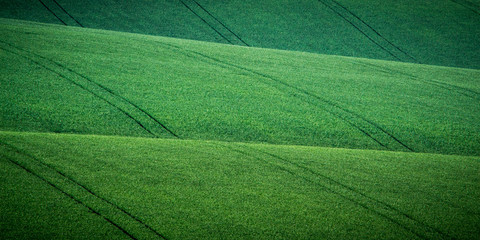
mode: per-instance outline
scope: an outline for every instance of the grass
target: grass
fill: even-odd
[[[480,158],[479,70],[248,47],[5,19],[0,19],[0,172],[0,238],[5,239],[39,238],[130,239],[471,239],[479,236]]]
[[[124,209],[167,239],[223,239],[227,238],[258,239],[324,238],[335,239],[363,239],[448,238],[467,239],[480,233],[477,200],[480,195],[479,177],[480,161],[479,157],[469,157],[323,148],[312,147],[234,143],[207,141],[177,140],[54,134],[2,132],[0,136],[4,156],[2,163],[9,174],[18,173],[14,177],[6,175],[7,180],[18,179],[22,182],[12,185],[2,180],[2,188],[11,193],[8,197],[26,201],[35,189],[43,187],[33,200],[55,192],[56,198],[65,199],[65,195],[15,165],[24,166],[90,206],[104,216],[113,220],[135,237],[141,239],[156,235],[130,217],[125,217],[118,208]],[[109,229],[108,222],[96,225],[101,229],[92,229],[87,238],[97,238]],[[18,221],[27,222],[44,208],[37,206]],[[72,209],[71,201],[54,203],[58,209]],[[72,223],[66,219],[67,223],[56,232],[67,232]],[[2,222],[3,228],[19,230],[9,222]],[[12,202],[3,200],[2,216]],[[71,180],[91,190],[90,195]],[[110,206],[99,198],[107,199],[119,208]],[[18,233],[10,231],[2,231],[6,237]],[[100,216],[90,214],[95,220],[100,221]],[[34,230],[43,228],[34,224]],[[27,181],[37,181],[33,186]],[[22,191],[15,191],[21,186]]]
[[[110,135],[173,137],[229,141],[258,142],[367,149],[378,149],[470,155],[478,155],[480,150],[478,102],[480,90],[478,82],[480,71],[474,70],[431,66],[273,50],[249,48],[157,37],[2,20],[2,47],[6,50],[2,56],[5,66],[2,70],[2,112],[1,130],[64,132]]]
[[[366,2],[346,0],[294,1],[290,0],[261,2],[249,0],[221,1],[202,0],[152,1],[143,0],[137,1],[130,0],[121,2],[109,0],[96,1],[90,0],[83,1],[61,0],[57,1],[65,12],[51,0],[44,0],[44,4],[64,22],[70,26],[79,26],[78,22],[85,27],[206,41],[269,48],[399,61],[479,69],[480,65],[479,42],[479,5],[468,1],[456,1],[448,0],[421,2],[410,0],[400,2],[391,0],[387,1],[374,0]],[[21,19],[41,22],[63,24],[38,1],[16,1],[0,1],[0,17]]]

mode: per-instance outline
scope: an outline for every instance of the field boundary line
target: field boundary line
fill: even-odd
[[[181,50],[187,56],[191,57],[199,56],[202,58],[212,61],[216,64],[222,65],[227,68],[232,68],[255,75],[272,82],[276,83],[285,88],[303,95],[308,99],[313,99],[314,101],[304,99],[300,99],[298,95],[292,96],[323,110],[331,114],[335,117],[345,122],[349,125],[360,131],[365,135],[383,147],[389,149],[386,143],[382,143],[378,138],[373,136],[372,128],[368,130],[369,126],[379,132],[379,134],[383,135],[389,139],[393,140],[393,143],[397,144],[408,151],[415,152],[413,148],[411,148],[385,129],[374,122],[354,112],[343,107],[336,103],[316,95],[308,91],[275,78],[257,71],[231,63],[191,50],[184,49],[177,46],[162,42],[156,42],[162,45],[166,46],[171,49]],[[327,109],[324,105],[318,104],[317,102],[323,103],[329,106],[332,109]],[[357,122],[363,122],[364,126],[360,127]],[[278,89],[283,92],[287,93],[283,90],[274,85]],[[350,117],[345,117],[346,115]]]
[[[66,26],[68,25],[58,16],[46,5],[45,4],[42,0],[38,0],[49,12],[53,15],[62,23]]]
[[[150,128],[160,127],[164,133],[165,132],[176,138],[181,138],[152,115],[126,98],[116,93],[112,90],[69,68],[57,62],[40,55],[18,47],[6,42],[0,40],[3,43],[21,52],[33,55],[46,61],[55,66],[53,67],[59,67],[76,76],[84,80],[84,84],[82,84],[53,69],[53,68],[39,62],[30,57],[15,52],[2,47],[1,48],[13,54],[15,54],[27,59],[65,79],[70,82],[88,92],[112,106],[123,113],[128,117],[135,121],[138,125],[154,137],[158,137],[162,135],[153,132]],[[118,105],[123,105],[124,108],[130,108],[130,111],[136,112],[136,117]],[[149,122],[150,127],[148,128],[137,118],[143,118],[143,120]],[[101,96],[101,93],[97,93],[93,90],[88,87],[88,84],[93,85],[97,92],[102,92],[106,96]]]
[[[36,157],[6,142],[0,140],[0,146],[2,145],[11,151],[30,159],[37,164],[40,165],[67,180],[73,185],[85,192],[89,194],[89,195],[110,206],[123,214],[128,218],[134,221],[141,226],[146,229],[151,233],[162,239],[168,239],[163,235],[144,222],[142,220],[118,205],[94,192],[94,191],[79,182],[72,177],[62,172],[53,166],[42,161]],[[106,218],[101,212],[93,209],[94,208],[89,206],[85,203],[81,203],[90,209],[98,215]],[[80,202],[73,194],[69,193],[57,186],[59,190],[68,194],[74,199]],[[122,230],[134,239],[137,239],[133,235],[129,233],[126,230]],[[41,177],[46,180],[46,179],[39,174],[34,172],[32,169],[28,169],[33,173]],[[111,223],[121,228],[119,225],[110,220]],[[15,161],[19,166],[21,164],[16,161],[10,159],[10,161]],[[25,169],[28,168],[22,165]]]

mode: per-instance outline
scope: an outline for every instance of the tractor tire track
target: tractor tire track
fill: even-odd
[[[336,1],[334,0],[318,0],[318,1],[336,14],[353,27],[378,47],[394,58],[399,61],[412,61],[419,64],[419,61],[405,51],[400,48],[387,39],[371,26],[348,9]],[[374,40],[373,37],[368,34],[367,31],[372,32],[374,36],[377,36],[378,40]],[[354,19],[351,20],[346,16],[350,16]],[[362,30],[362,25],[364,29],[368,30]],[[398,52],[393,54],[393,51]],[[338,6],[337,8],[332,5]],[[390,50],[386,48],[390,48]],[[380,43],[383,42],[383,44]]]
[[[407,231],[422,239],[438,238],[438,237],[451,239],[455,239],[446,233],[437,228],[430,226],[408,214],[402,211],[390,204],[372,197],[331,177],[317,172],[307,167],[271,153],[245,145],[243,145],[243,148],[259,153],[258,155],[254,155],[248,153],[248,151],[243,151],[236,149],[232,149],[232,150],[243,154],[248,157],[274,165],[279,165],[275,162],[269,162],[263,158],[257,157],[262,154],[282,162],[288,166],[294,167],[297,170],[287,170],[288,173],[319,186],[324,190],[338,196],[355,204],[384,218]],[[305,176],[300,175],[299,172],[304,172],[313,177],[317,180],[312,180]],[[353,196],[349,196],[334,188],[341,189],[346,192],[350,192]],[[287,168],[276,166],[282,170]],[[320,183],[318,179],[322,179],[324,183]],[[405,221],[405,220],[411,223],[401,223]],[[418,229],[420,225],[422,229]],[[423,229],[427,231],[422,231]]]
[[[18,148],[6,142],[0,141],[0,146],[2,145],[7,148],[11,151],[24,156],[32,160],[36,163],[41,165],[49,169],[75,185],[79,188],[96,198],[122,213],[132,220],[146,229],[160,239],[164,239],[167,240],[167,238],[163,235],[144,222],[139,218],[135,216],[123,208],[114,203],[107,199],[99,195],[89,188],[79,182],[73,178],[67,175],[49,164],[45,163],[34,156],[30,154],[25,152]],[[133,239],[137,239],[133,235],[127,232],[127,231],[111,220],[107,220],[128,235]],[[104,215],[85,204],[86,203],[81,202],[81,204],[90,209],[94,213],[107,219]],[[59,187],[56,187],[57,189],[71,197],[73,199],[80,203],[80,201],[71,194],[67,193]],[[33,174],[43,179],[48,182],[50,182],[39,174],[34,173],[32,170],[28,170]],[[19,167],[20,165],[19,163],[11,159],[8,160],[15,162]],[[26,167],[22,166],[22,168],[27,169]]]
[[[53,15],[63,24],[67,26],[67,24],[58,16],[47,6],[46,6],[42,0],[38,0],[49,12]]]
[[[406,73],[397,69],[390,68],[383,66],[379,66],[374,64],[358,61],[352,61],[356,64],[359,64],[384,73],[390,75],[394,73],[404,76],[408,79],[415,81],[424,83],[443,89],[450,91],[454,91],[461,95],[471,98],[475,100],[480,100],[480,93],[474,90],[443,82],[434,80],[424,79],[420,77],[416,76],[412,74]]]
[[[13,54],[21,57],[26,59],[43,68],[51,72],[64,79],[87,92],[91,94],[101,100],[105,102],[109,105],[121,112],[136,123],[138,125],[147,132],[153,136],[155,137],[157,136],[148,129],[139,121],[127,112],[121,108],[101,96],[70,79],[64,75],[44,65],[39,62],[32,59],[28,57],[7,49],[0,46],[0,49],[2,49]]]
[[[464,7],[465,8],[470,10],[477,15],[480,16],[480,7],[474,3],[467,0],[449,0],[455,3]]]
[[[196,16],[213,30],[220,36],[230,44],[234,45],[234,43],[232,42],[221,33],[209,23],[196,12],[190,7],[182,0],[179,0],[186,8]]]
[[[94,91],[61,73],[48,66],[37,61],[32,58],[16,52],[12,51],[0,46],[3,49],[9,52],[27,59],[65,79],[73,84],[90,93],[96,97],[107,103],[124,114],[129,118],[136,122],[139,126],[151,135],[156,138],[162,135],[162,134],[155,133],[150,129],[145,126],[145,124],[138,120],[138,117],[144,118],[144,120],[149,122],[150,128],[160,127],[164,131],[176,138],[181,138],[164,124],[157,119],[155,117],[126,98],[116,93],[112,90],[71,69],[55,61],[15,46],[9,43],[0,40],[0,42],[5,44],[21,52],[33,55],[46,61],[54,66],[59,67],[87,82],[84,84],[93,84],[93,86],[97,88],[97,91],[106,93],[107,97],[102,96]],[[129,108],[136,113],[137,117],[135,117],[120,106],[118,106],[123,104],[125,108]],[[110,100],[106,99],[110,95]],[[116,104],[112,102],[117,102]]]
[[[0,155],[2,155],[10,162],[30,174],[44,182],[67,197],[86,208],[91,212],[96,215],[103,218],[105,220],[121,231],[125,234],[131,239],[137,240],[136,239],[138,238],[136,238],[131,234],[123,228],[107,217],[97,211],[72,195],[66,192],[60,188],[60,187],[53,183],[49,181],[40,175],[34,172],[28,168],[12,159],[2,154]]]
[[[379,136],[374,136],[375,132],[383,136],[402,148],[412,152],[416,152],[410,147],[391,133],[376,123],[352,111],[345,108],[334,102],[321,97],[299,87],[290,84],[283,81],[257,71],[253,70],[231,63],[194,51],[181,48],[177,46],[162,42],[157,42],[157,43],[167,47],[181,52],[188,57],[200,57],[209,61],[211,65],[212,63],[224,68],[231,68],[250,73],[251,74],[260,77],[276,84],[272,85],[282,91],[286,89],[302,94],[304,96],[301,100],[331,114],[361,132],[369,138],[377,143],[381,146],[389,149],[388,144],[381,141]],[[283,86],[285,89],[280,89],[277,85]],[[299,95],[293,94],[292,96],[299,98]],[[329,110],[325,105],[330,106]]]
[[[352,16],[358,20],[371,30],[382,39],[399,51],[415,62],[418,63],[418,60],[416,59],[405,51],[386,38],[376,30],[373,27],[363,20],[350,10],[338,2],[339,1],[331,0],[347,12]]]
[[[206,9],[200,4],[195,0],[191,0],[197,5],[205,12],[217,22],[224,28],[227,30],[236,37],[239,41],[243,43],[244,45],[249,47],[250,45],[248,44],[240,37],[228,27],[226,25],[213,15]]]
[[[72,19],[81,27],[83,28],[84,26],[76,19],[70,14],[55,0],[52,1],[65,13]]]

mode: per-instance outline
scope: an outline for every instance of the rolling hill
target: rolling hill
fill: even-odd
[[[395,1],[391,0],[386,1],[372,0],[367,1],[341,0],[308,0],[294,1],[290,0],[272,1],[235,0],[227,1],[197,0],[152,1],[148,0],[127,1],[97,0],[76,1],[70,0],[16,0],[12,1],[2,0],[0,4],[0,17],[12,18],[58,24],[145,34],[257,47],[301,51],[326,54],[378,59],[480,69],[480,2],[469,0],[416,1],[412,0]]]
[[[415,14],[428,20],[430,28],[448,18],[438,11],[421,11],[437,5],[423,2],[413,12],[390,9],[397,5],[378,4],[376,13],[354,1],[291,2],[265,2],[263,8],[253,1],[231,1],[219,7],[215,1],[83,1],[1,1],[0,16],[32,20],[40,22],[0,19],[0,187],[0,235],[2,239],[310,239],[471,239],[480,235],[479,202],[480,195],[480,71],[478,65],[474,23],[477,3],[473,1],[443,1],[452,10],[466,13],[451,19],[451,24],[422,37],[407,29],[421,27],[405,21],[397,30],[387,30],[389,25]],[[305,21],[313,25],[328,24],[341,34],[311,32],[306,35]],[[434,32],[449,35],[450,27],[466,38],[461,41],[445,40]],[[312,18],[317,10],[329,17],[294,21],[300,15]],[[331,41],[330,49],[319,49],[317,42]],[[386,17],[383,22],[375,18],[375,13]],[[271,23],[255,25],[260,19]],[[429,37],[434,44],[427,44],[424,37]],[[154,14],[161,8],[164,14]]]
[[[2,172],[0,185],[2,189],[1,214],[5,220],[1,222],[3,238],[34,238],[143,239],[403,239],[469,239],[480,234],[478,212],[480,158],[442,155],[275,145],[215,142],[210,141],[140,138],[125,137],[37,133],[0,132],[0,140]]]

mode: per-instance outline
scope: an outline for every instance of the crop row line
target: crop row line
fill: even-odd
[[[318,186],[322,189],[365,209],[374,213],[382,217],[422,239],[438,238],[439,236],[446,238],[452,239],[454,238],[437,228],[430,226],[386,202],[379,200],[364,193],[333,178],[315,171],[303,165],[271,153],[245,145],[242,147],[259,154],[251,155],[248,151],[244,151],[223,145],[225,147],[229,148],[234,151],[253,159],[271,164],[280,170],[302,179],[310,183]],[[263,158],[257,156],[263,155],[271,159],[275,159],[275,161],[269,161]],[[282,167],[279,162],[286,164]],[[307,176],[312,176],[312,178]]]
[[[137,217],[123,208],[109,200],[101,196],[83,184],[49,164],[42,161],[36,157],[6,142],[0,141],[0,145],[14,153],[22,156],[25,161],[23,164],[11,158],[6,157],[11,162],[22,168],[26,171],[39,178],[61,192],[90,210],[95,214],[100,216],[119,229],[131,238],[134,239],[138,239],[130,232],[134,229],[127,230],[129,224],[125,223],[121,224],[114,221],[118,221],[122,222],[122,218],[135,223],[135,231],[146,231],[148,235],[154,235],[158,238],[163,239],[167,239],[167,238]],[[84,200],[82,201],[80,196],[84,196]],[[126,225],[126,227],[122,227],[119,225]],[[42,174],[38,172],[43,172],[43,177]],[[69,188],[67,185],[70,185],[70,191]],[[90,198],[85,197],[86,196],[90,196]],[[49,181],[46,176],[50,179]]]
[[[93,95],[124,114],[125,115],[153,137],[160,137],[164,132],[176,138],[181,138],[152,115],[145,110],[126,98],[103,85],[89,78],[84,75],[53,60],[47,58],[40,55],[18,47],[6,42],[0,40],[0,42],[20,52],[16,52],[3,47],[0,47],[4,50],[27,59],[47,70],[54,73],[60,77],[79,87],[85,91]],[[64,69],[63,73],[56,70],[57,68]],[[41,62],[34,59],[36,57],[44,61]],[[35,56],[31,57],[24,55],[24,53]]]
[[[83,28],[84,26],[75,18],[64,8],[55,0],[52,0],[55,4],[56,5],[66,14],[73,20],[81,27]],[[68,25],[65,21],[61,19],[58,15],[41,0],[38,0],[47,10],[59,20],[62,24],[67,25]]]
[[[177,46],[161,42],[157,42],[165,47],[182,52],[185,55],[191,57],[200,57],[207,60],[206,62],[209,62],[225,68],[235,69],[243,72],[247,72],[268,81],[266,83],[275,83],[272,86],[284,92],[290,92],[292,96],[297,98],[330,114],[356,129],[381,146],[390,149],[400,147],[409,151],[414,152],[414,150],[398,138],[381,126],[355,112],[341,106],[337,103],[319,96],[311,92],[276,78],[254,70],[218,59],[196,51],[184,49]],[[398,145],[398,147],[391,146],[393,145]]]
[[[369,40],[391,56],[400,61],[412,61],[418,63],[419,61],[402,49],[386,38],[376,30],[369,24],[363,20],[350,10],[338,2],[334,0],[317,0],[321,3],[334,12],[340,17],[352,26]]]
[[[209,11],[199,3],[195,0],[191,0],[194,4],[188,4],[183,0],[179,0],[182,4],[184,6],[204,23],[230,44],[234,45],[234,39],[238,40],[240,45],[242,44],[246,46],[251,46],[245,42],[239,35],[234,32],[225,24],[216,17]],[[203,17],[198,13],[203,12],[205,17]],[[196,12],[194,9],[194,5],[198,7]],[[214,20],[207,21],[207,17]],[[226,37],[229,35],[230,39]],[[224,32],[223,35],[220,31]],[[213,26],[217,24],[217,27]]]

